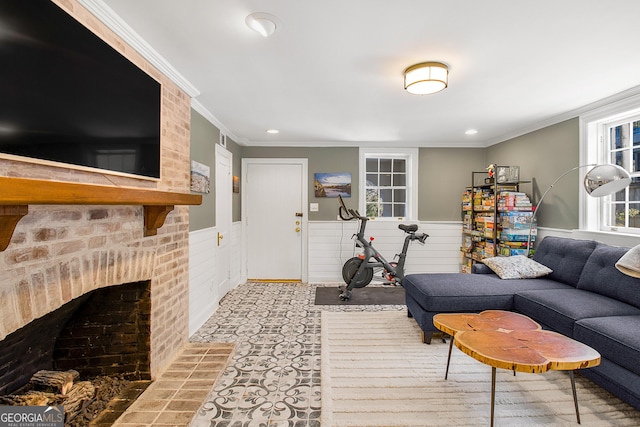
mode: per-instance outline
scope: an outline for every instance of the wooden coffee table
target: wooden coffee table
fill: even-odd
[[[551,370],[569,370],[577,420],[580,424],[580,419],[573,370],[597,366],[600,362],[600,354],[590,347],[560,334],[532,327],[527,330],[509,329],[501,327],[490,329],[473,329],[478,325],[473,322],[467,322],[468,329],[463,329],[464,324],[455,322],[455,315],[436,319],[437,315],[433,319],[443,328],[449,328],[453,325],[461,326],[461,329],[451,329],[454,343],[461,351],[479,361],[492,367],[491,404],[491,426],[493,426],[494,419],[496,368],[511,370],[515,372],[541,373]],[[484,312],[477,316],[484,317],[499,316],[501,312],[488,314]],[[459,320],[463,321],[468,314],[459,314]],[[479,320],[474,317],[478,324],[486,323],[486,319]],[[500,321],[489,322],[496,326]],[[526,326],[526,321],[522,320]]]
[[[487,310],[478,314],[474,313],[444,313],[436,314],[433,319],[434,326],[441,331],[448,334],[453,337],[459,332],[463,331],[486,330],[538,330],[542,329],[540,325],[528,317],[517,313],[500,310]],[[452,338],[450,342],[445,375],[445,381],[448,377],[450,363],[452,348],[454,340]]]

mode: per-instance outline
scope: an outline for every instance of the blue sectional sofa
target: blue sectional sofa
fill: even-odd
[[[540,278],[502,280],[484,264],[474,264],[473,274],[408,274],[403,281],[409,317],[414,318],[423,331],[423,341],[429,343],[434,332],[433,315],[445,312],[478,312],[490,309],[514,311],[527,315],[548,329],[556,331],[591,346],[601,354],[602,360],[598,367],[582,370],[580,373],[640,410],[640,279],[624,275],[615,268],[615,264],[629,248],[615,247],[594,241],[563,238],[550,236],[541,240],[533,260],[550,268],[553,272]]]

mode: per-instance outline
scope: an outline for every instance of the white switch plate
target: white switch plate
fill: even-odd
[[[317,212],[319,211],[319,207],[318,203],[310,203],[310,211],[313,212]]]

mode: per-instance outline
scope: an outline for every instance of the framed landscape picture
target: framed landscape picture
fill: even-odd
[[[337,198],[339,195],[343,197],[351,197],[351,173],[314,173],[314,181],[315,197]]]
[[[210,167],[201,163],[191,160],[191,191],[208,194],[210,191]]]

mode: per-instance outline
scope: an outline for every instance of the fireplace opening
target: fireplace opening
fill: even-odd
[[[97,377],[100,388],[111,386],[120,389],[130,382],[150,380],[150,320],[151,312],[150,281],[142,281],[97,289],[75,299],[7,336],[0,344],[0,396],[8,396],[33,387],[33,375],[41,371],[64,372],[74,372],[76,381],[89,381]],[[104,389],[101,394],[109,395]]]

